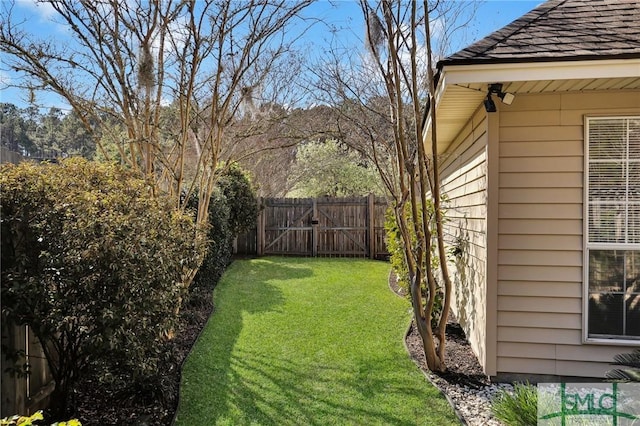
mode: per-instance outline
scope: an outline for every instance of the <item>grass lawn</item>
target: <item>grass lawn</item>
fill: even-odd
[[[447,402],[426,380],[422,373],[409,358],[403,344],[403,334],[410,320],[409,303],[390,292],[387,283],[389,264],[381,262],[349,259],[268,258],[234,261],[214,292],[215,311],[184,367],[177,425],[440,425],[459,424]]]

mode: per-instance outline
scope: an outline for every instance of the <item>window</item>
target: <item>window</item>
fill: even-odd
[[[588,285],[587,337],[591,339],[609,339],[640,340],[640,116],[634,117],[591,117],[586,119],[587,146],[586,163],[586,263],[585,273]]]

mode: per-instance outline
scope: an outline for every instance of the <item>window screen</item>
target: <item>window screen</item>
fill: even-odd
[[[588,337],[640,339],[640,117],[616,117],[612,118],[587,118],[588,153],[587,162],[587,237],[588,287]]]

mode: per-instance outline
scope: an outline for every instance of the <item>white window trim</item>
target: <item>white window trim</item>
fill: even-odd
[[[637,244],[601,243],[589,243],[589,161],[589,121],[596,119],[633,119],[640,118],[640,115],[630,114],[626,115],[585,115],[583,128],[584,138],[583,189],[583,281],[582,289],[583,293],[582,332],[582,339],[583,343],[598,345],[640,346],[640,339],[626,339],[617,337],[605,338],[599,338],[589,337],[588,329],[589,299],[589,249],[595,249],[624,250],[637,249]]]

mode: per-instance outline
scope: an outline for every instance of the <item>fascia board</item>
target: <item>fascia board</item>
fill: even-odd
[[[635,59],[600,60],[578,61],[514,63],[461,65],[445,65],[442,70],[442,82],[446,81],[446,85],[457,84],[465,84],[495,82],[505,82],[551,80],[574,79],[619,78],[640,77],[640,58]]]

